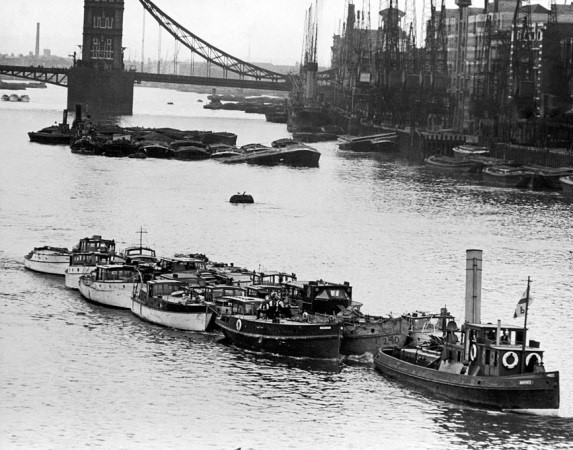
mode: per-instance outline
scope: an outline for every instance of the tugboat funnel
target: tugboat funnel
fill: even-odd
[[[465,309],[465,322],[480,324],[481,322],[481,297],[482,275],[482,250],[469,249],[471,250],[466,250],[466,286]]]

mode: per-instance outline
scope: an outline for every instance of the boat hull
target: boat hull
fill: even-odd
[[[72,134],[53,132],[55,133],[33,132],[29,132],[28,134],[31,142],[54,145],[70,144],[72,138]]]
[[[493,377],[462,375],[454,373],[444,372],[403,361],[384,351],[379,351],[375,356],[374,362],[377,369],[384,375],[431,391],[442,396],[462,402],[484,407],[496,409],[554,409],[559,408],[559,372],[530,373],[500,377]]]
[[[224,316],[215,320],[217,324],[228,339],[236,346],[252,350],[272,353],[295,357],[326,359],[335,359],[340,357],[341,333],[341,328],[339,324],[331,323],[317,324],[313,323],[293,322],[283,320],[279,323],[268,320],[249,318],[245,316]]]
[[[59,254],[43,251],[34,251],[24,257],[24,263],[25,267],[33,271],[42,273],[58,275],[65,275],[65,272],[69,265],[70,258],[69,254]]]
[[[81,293],[86,299],[99,304],[112,307],[124,309],[131,309],[132,295],[135,283],[120,281],[108,281],[104,282],[98,281],[90,281],[89,278],[83,277],[79,283],[79,289]]]
[[[179,305],[179,311],[171,311],[164,309],[154,308],[139,301],[140,300],[132,299],[131,310],[134,314],[142,319],[155,324],[187,331],[202,332],[206,330],[212,318],[212,314],[205,304]]]
[[[569,200],[573,200],[573,176],[567,176],[569,177],[564,177],[560,178],[561,185],[563,193],[563,196],[569,199]]]
[[[493,168],[486,167],[483,171],[483,178],[486,183],[490,185],[500,187],[523,188],[530,187],[533,183],[535,176],[535,174],[531,172],[519,171],[498,172]]]
[[[383,347],[396,347],[400,348],[405,344],[408,334],[408,328],[406,322],[399,319],[390,319],[386,320],[362,323],[344,323],[342,331],[341,353],[344,355],[362,355],[366,353],[376,354],[379,349]]]
[[[467,159],[457,159],[453,157],[444,156],[440,155],[434,155],[425,159],[426,164],[430,167],[437,168],[443,170],[450,170],[460,172],[479,172],[484,165],[480,162]]]
[[[80,277],[96,269],[96,266],[68,266],[68,267],[65,271],[65,286],[71,289],[79,290]]]

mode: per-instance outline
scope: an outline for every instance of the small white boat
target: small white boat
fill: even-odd
[[[59,275],[65,275],[65,271],[69,265],[71,252],[66,248],[53,247],[49,246],[42,247],[37,247],[24,257],[24,264],[26,268],[38,272]]]
[[[30,101],[30,97],[27,95],[25,94],[21,96],[20,95],[19,100],[21,102],[28,102]]]
[[[71,289],[79,289],[79,285],[80,277],[91,272],[96,269],[98,265],[109,264],[114,256],[110,253],[94,252],[82,252],[76,253],[74,252],[70,258],[68,267],[65,271],[65,286]]]
[[[160,325],[182,330],[200,332],[205,331],[209,325],[213,316],[211,309],[204,303],[200,301],[197,293],[187,287],[186,283],[174,280],[158,279],[143,283],[134,294],[132,299],[131,310],[135,315],[147,321]]]
[[[100,265],[92,272],[81,277],[79,283],[79,289],[82,295],[89,300],[107,306],[126,309],[131,309],[131,301],[135,286],[139,284],[141,274],[135,266],[120,264],[112,264],[110,265]]]
[[[9,97],[9,101],[11,102],[15,102],[19,101],[19,96],[16,94],[11,94]]]

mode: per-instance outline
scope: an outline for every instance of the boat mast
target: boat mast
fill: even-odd
[[[136,234],[140,234],[140,251],[142,248],[142,235],[147,233],[148,232],[142,229],[144,228],[140,227],[140,231],[136,232]]]
[[[528,311],[530,292],[530,283],[531,281],[529,276],[528,279],[526,293],[526,302],[525,309],[524,326],[523,339],[522,348],[520,373],[524,373],[525,362],[524,364],[525,355],[527,331],[527,323]]]

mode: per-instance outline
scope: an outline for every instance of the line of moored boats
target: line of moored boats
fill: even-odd
[[[88,155],[99,155],[111,157],[148,158],[191,160],[216,159],[227,164],[242,163],[269,165],[281,164],[305,167],[315,167],[319,166],[320,152],[307,144],[291,139],[286,138],[273,141],[271,146],[255,143],[236,147],[237,135],[233,133],[192,130],[179,130],[171,128],[142,128],[138,127],[122,128],[115,126],[95,126],[88,120],[74,123],[71,129],[67,123],[67,115],[64,111],[64,120],[59,124],[34,132],[28,132],[30,141],[47,144],[70,144],[72,153]]]
[[[573,199],[573,167],[566,167],[554,168],[537,165],[520,165],[508,160],[489,156],[489,148],[480,146],[465,144],[453,148],[453,157],[442,155],[431,155],[425,159],[426,165],[440,169],[480,174],[483,178],[484,182],[492,186],[518,188],[562,190],[565,197]]]
[[[0,98],[2,101],[19,102],[28,102],[30,101],[30,97],[26,94],[24,94],[20,96],[16,94],[12,94],[8,95],[9,94],[3,94]]]
[[[73,249],[49,246],[37,247],[24,257],[24,266],[34,271],[64,276],[66,287],[78,290],[89,301],[106,306],[131,310],[135,315],[148,322],[190,332],[220,331],[232,344],[245,349],[282,355],[287,357],[337,360],[342,356],[373,354],[375,367],[385,375],[416,384],[451,398],[487,407],[519,409],[559,407],[559,372],[545,372],[539,342],[531,341],[526,345],[526,328],[513,325],[482,324],[479,311],[481,300],[481,251],[468,250],[468,296],[466,300],[466,321],[460,329],[445,307],[437,314],[414,312],[397,317],[368,315],[361,311],[362,304],[353,299],[352,288],[348,282],[300,281],[294,273],[275,271],[253,271],[227,263],[212,262],[204,254],[178,254],[172,257],[157,257],[154,249],[139,244],[117,251],[115,241],[93,236],[81,239]]]

